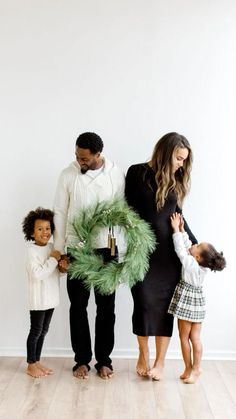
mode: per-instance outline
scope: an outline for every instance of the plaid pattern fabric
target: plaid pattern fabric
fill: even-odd
[[[204,298],[202,287],[197,287],[187,283],[183,281],[180,281],[176,288],[169,307],[168,312],[173,315],[180,319],[185,320],[192,322],[203,322],[205,315],[205,296]]]

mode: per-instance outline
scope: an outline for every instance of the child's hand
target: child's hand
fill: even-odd
[[[61,257],[61,253],[60,252],[56,250],[52,250],[51,255],[50,253],[50,257],[54,257],[57,261],[59,261]]]
[[[180,214],[180,222],[179,226],[180,230],[182,233],[185,232],[184,225],[184,221],[183,216],[184,215]]]
[[[180,214],[178,213],[173,213],[171,217],[170,216],[171,220],[171,225],[173,229],[174,234],[175,233],[180,231]]]

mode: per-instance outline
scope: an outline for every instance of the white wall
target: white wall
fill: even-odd
[[[165,133],[174,130],[183,134],[190,140],[195,157],[192,175],[192,189],[185,205],[185,215],[198,239],[210,241],[220,250],[224,251],[228,264],[227,269],[220,274],[209,274],[205,284],[207,300],[207,315],[202,333],[206,357],[236,358],[236,337],[234,325],[236,319],[234,250],[235,228],[234,212],[235,174],[235,155],[233,148],[235,138],[236,52],[236,4],[234,0],[164,0],[76,0],[55,0],[45,1],[9,0],[1,3],[0,31],[1,57],[0,103],[1,107],[1,163],[0,167],[1,189],[1,300],[0,311],[1,333],[0,354],[24,354],[29,321],[26,303],[26,281],[24,267],[24,242],[21,230],[21,221],[28,211],[38,206],[52,207],[56,183],[60,171],[74,159],[74,143],[79,133],[88,130],[97,132],[104,139],[106,155],[115,160],[125,171],[130,164],[147,160],[150,156],[155,142]],[[117,292],[117,314],[115,355],[133,355],[136,350],[136,341],[131,331],[132,301],[128,290],[123,288]],[[61,304],[56,310],[45,345],[45,353],[58,354],[71,354],[68,319],[68,301],[64,282],[61,292]],[[168,354],[174,357],[180,353],[176,330]],[[91,298],[90,315],[92,325],[94,320],[94,304]]]

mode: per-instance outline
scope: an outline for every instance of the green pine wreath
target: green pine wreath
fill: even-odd
[[[79,216],[75,218],[72,224],[75,234],[78,239],[77,245],[69,247],[68,252],[72,256],[73,260],[69,267],[69,273],[71,278],[83,279],[86,288],[90,289],[93,287],[102,294],[112,294],[120,284],[126,284],[131,288],[137,282],[143,280],[149,266],[149,255],[155,249],[156,241],[155,236],[148,223],[141,219],[137,213],[129,207],[125,201],[120,199],[102,202],[97,204],[82,211]],[[121,263],[113,261],[104,264],[102,257],[96,254],[92,246],[100,228],[114,226],[123,227],[125,234],[127,246],[127,250]]]

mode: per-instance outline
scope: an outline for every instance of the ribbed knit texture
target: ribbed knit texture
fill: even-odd
[[[59,303],[59,280],[60,274],[57,268],[58,263],[56,259],[52,257],[49,257],[53,247],[52,243],[49,243],[45,246],[39,246],[33,243],[30,243],[27,248],[26,263],[26,268],[28,276],[28,305],[30,310],[44,310],[56,307]]]

